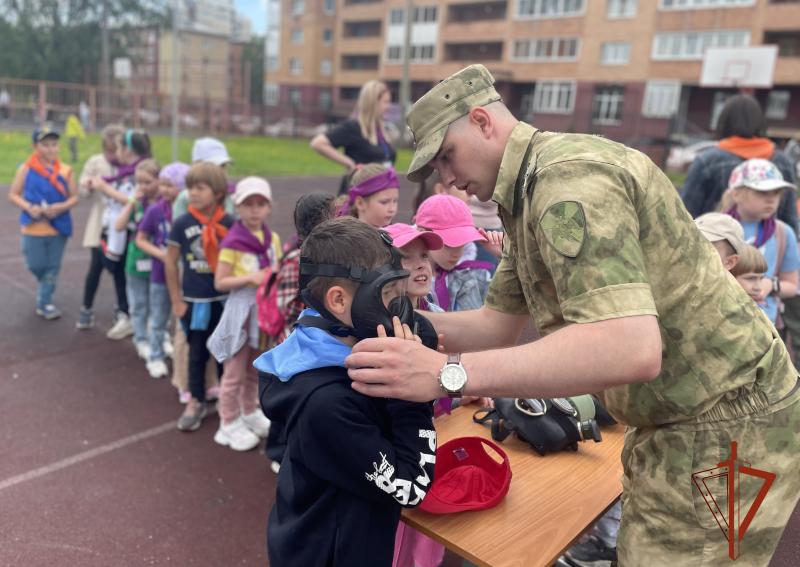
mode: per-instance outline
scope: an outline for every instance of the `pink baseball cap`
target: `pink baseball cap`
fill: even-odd
[[[470,242],[486,240],[475,227],[472,215],[466,203],[456,197],[449,195],[433,195],[424,201],[419,207],[416,214],[416,224],[421,229],[434,232],[442,238],[444,245],[451,247],[460,247]]]
[[[401,248],[418,238],[422,239],[429,250],[437,250],[443,248],[443,242],[440,236],[432,232],[427,231],[423,232],[410,225],[402,223],[396,223],[385,227],[382,230],[386,231],[393,239],[393,245],[398,248]]]

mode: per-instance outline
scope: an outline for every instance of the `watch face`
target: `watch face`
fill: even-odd
[[[457,365],[446,365],[441,374],[441,382],[444,388],[449,391],[458,391],[462,389],[466,381],[466,373],[462,367]]]

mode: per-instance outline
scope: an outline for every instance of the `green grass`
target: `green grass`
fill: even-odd
[[[343,168],[319,155],[310,148],[307,140],[258,137],[222,137],[234,162],[230,168],[230,173],[234,178],[249,175],[272,176],[293,176],[342,175]],[[26,132],[0,131],[0,184],[10,183],[17,168],[31,153],[30,134]],[[89,134],[86,139],[79,142],[79,155],[81,159],[76,168],[80,172],[84,161],[90,156],[100,152],[100,139],[98,134]],[[171,162],[171,140],[168,136],[154,135],[152,139],[155,157],[163,164]],[[193,138],[180,138],[178,152],[179,161],[189,162]],[[398,154],[397,169],[405,172],[411,159],[411,150],[401,149]],[[65,140],[61,143],[61,159],[66,162],[69,158],[69,151]]]

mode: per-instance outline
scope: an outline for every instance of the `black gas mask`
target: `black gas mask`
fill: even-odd
[[[391,262],[371,270],[335,264],[317,264],[304,257],[300,258],[300,287],[303,299],[306,304],[319,312],[326,321],[315,324],[305,318],[298,323],[308,326],[317,326],[337,336],[354,336],[359,339],[377,337],[377,325],[383,325],[388,336],[393,336],[392,317],[398,317],[401,322],[413,328],[414,320],[414,310],[411,301],[405,293],[406,281],[410,273],[403,269],[399,252],[393,247],[391,237],[385,231],[380,231],[381,237],[391,253]],[[348,279],[359,283],[351,308],[352,327],[348,327],[329,312],[321,301],[314,297],[307,288],[308,283],[316,277],[332,277]],[[393,284],[398,288],[387,290],[383,289]]]

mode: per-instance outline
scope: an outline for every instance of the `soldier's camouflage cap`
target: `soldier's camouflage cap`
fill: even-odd
[[[502,99],[494,87],[494,78],[483,65],[473,64],[457,72],[435,86],[413,105],[407,117],[407,123],[414,137],[415,145],[414,155],[407,174],[409,181],[420,182],[431,174],[432,169],[428,164],[436,155],[440,148],[449,124],[468,113],[473,107],[486,105]]]

